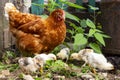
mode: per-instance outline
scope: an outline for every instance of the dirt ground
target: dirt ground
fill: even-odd
[[[78,67],[74,69],[71,68],[67,71],[70,71],[64,75],[65,74],[60,71],[59,72],[55,71],[57,72],[50,72],[46,70],[45,69],[43,74],[38,73],[40,72],[33,74],[27,74],[25,75],[29,75],[33,77],[34,79],[35,80],[120,80],[120,56],[106,56],[106,57],[110,63],[111,62],[114,65],[115,69],[111,71],[99,71],[98,69],[97,74],[92,73],[92,71],[88,71],[85,73],[81,73],[80,64],[83,64],[79,61],[69,61],[65,64],[72,64]],[[1,69],[2,68],[0,63],[0,79],[1,80],[26,80],[22,78],[24,77],[21,77],[21,74],[24,74],[24,70],[23,72],[20,68],[14,69],[16,70],[10,71],[10,70],[6,68],[7,69]],[[19,58],[20,57],[15,57],[17,58],[10,58],[8,59],[12,61],[9,62],[5,64],[18,64],[18,62],[17,62]],[[4,61],[1,62],[5,63]]]

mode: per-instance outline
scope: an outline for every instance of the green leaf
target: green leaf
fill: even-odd
[[[95,29],[90,29],[89,32],[88,36],[90,37],[96,32]]]
[[[83,33],[84,31],[85,30],[81,28],[83,27],[79,27],[79,25],[76,31],[76,33]]]
[[[105,38],[111,38],[111,37],[105,34],[103,34],[101,35]]]
[[[102,53],[101,49],[99,45],[95,43],[90,43],[89,46],[94,50],[96,51],[94,52],[101,53]]]
[[[87,19],[86,22],[87,26],[91,28],[96,28],[95,24],[89,19]]]
[[[73,30],[69,29],[67,29],[67,32],[71,34],[72,36],[75,32]]]
[[[83,34],[79,33],[80,34],[76,34],[74,37],[74,45],[82,45],[87,44],[87,40],[84,36]]]
[[[70,26],[72,26],[75,30],[78,29],[78,26],[75,24],[71,22],[69,22]]]
[[[98,29],[95,29],[97,33],[98,32],[102,33],[104,32]]]
[[[78,26],[71,22],[69,22],[70,26],[71,26],[75,29],[74,32],[75,33],[83,33],[85,31],[81,28],[83,27]]]
[[[97,40],[104,46],[105,46],[105,44],[102,34],[98,33],[95,33],[94,35]]]
[[[87,5],[91,8],[90,9],[94,10],[95,11],[100,9],[98,7],[94,7],[90,5]]]
[[[79,23],[80,19],[78,17],[67,12],[65,12],[66,16],[66,18],[73,20]]]
[[[61,2],[68,5],[68,6],[80,9],[87,9],[85,7],[72,3],[72,2],[60,0],[60,2]]]
[[[84,18],[83,21],[82,19],[80,23],[81,27],[86,28],[87,27],[86,20]]]

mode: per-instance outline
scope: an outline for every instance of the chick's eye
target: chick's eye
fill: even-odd
[[[40,67],[42,66],[38,63],[35,63]]]

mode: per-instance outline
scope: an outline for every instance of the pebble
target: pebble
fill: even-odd
[[[95,80],[92,75],[88,74],[84,74],[80,77],[85,80],[87,79],[88,80]]]
[[[28,80],[34,80],[32,76],[30,75],[23,75],[23,79]]]
[[[2,70],[0,73],[0,78],[6,78],[4,77],[10,75],[10,74],[9,70]]]
[[[54,80],[65,80],[65,76],[63,76],[57,75],[59,76],[54,76]]]

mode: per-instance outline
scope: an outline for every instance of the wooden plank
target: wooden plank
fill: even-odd
[[[0,50],[4,49],[4,34],[3,36],[4,29],[8,27],[8,24],[4,16],[4,7],[5,3],[9,1],[10,0],[1,0],[0,5]]]
[[[38,15],[42,14],[44,10],[42,7],[37,6],[33,4],[32,4],[31,9],[31,13]],[[32,3],[38,4],[43,5],[44,4],[44,0],[32,0]]]
[[[61,0],[56,0],[56,4],[57,2],[60,6],[61,7],[65,10],[67,10],[67,5],[64,4],[64,5],[59,1]]]
[[[87,0],[89,1],[89,5],[96,7],[95,6],[95,0]],[[95,12],[89,8],[88,12],[89,11],[90,12]]]
[[[81,0],[76,0],[76,4],[81,5],[83,4],[83,1]]]
[[[10,46],[9,35],[9,28],[7,28],[3,30],[3,45],[4,43],[3,47],[5,48],[8,48]]]
[[[76,4],[77,4],[82,6],[83,5],[83,1],[81,0],[76,0]],[[77,9],[76,9],[77,12],[82,11]]]

